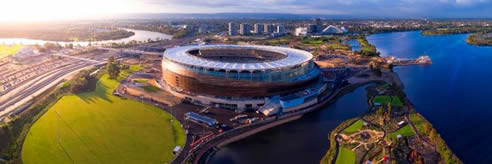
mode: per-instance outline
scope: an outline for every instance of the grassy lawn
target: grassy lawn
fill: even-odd
[[[400,98],[397,96],[392,96],[392,98],[391,102],[392,106],[403,106],[404,105]]]
[[[339,151],[336,160],[336,164],[353,164],[355,163],[356,153],[351,150],[347,148],[342,147]]]
[[[391,97],[389,96],[375,96],[373,100],[373,104],[377,104],[378,103],[382,105],[383,105],[387,104],[391,102]]]
[[[401,100],[398,96],[375,96],[373,100],[373,104],[377,104],[378,103],[381,105],[385,105],[389,103],[391,103],[392,106],[403,106],[403,102]]]
[[[140,83],[147,83],[149,81],[145,80],[136,80],[133,82]]]
[[[141,86],[141,88],[148,92],[156,92],[160,90],[160,88],[150,85],[146,85],[148,86]]]
[[[344,130],[344,133],[346,133],[350,134],[358,131],[362,128],[363,124],[363,121],[361,120],[359,120],[357,121],[350,126]]]
[[[135,101],[112,96],[112,91],[118,86],[119,82],[108,79],[107,73],[99,80],[95,91],[76,95],[64,96],[41,117],[31,128],[23,145],[22,156],[23,162],[27,164],[34,163],[49,163],[54,164],[63,163],[166,163],[173,159],[172,149],[177,145],[184,145],[186,138],[184,132],[179,123],[169,114],[155,107]],[[140,68],[133,65],[129,70],[122,71],[119,81],[131,72]]]
[[[410,116],[409,116],[411,121],[412,121],[419,132],[420,134],[425,136],[427,135],[424,129],[424,127],[427,122],[422,119],[420,115],[416,114],[410,114]]]
[[[17,54],[19,50],[20,50],[25,46],[21,45],[0,45],[0,59],[7,57],[11,55]]]
[[[349,47],[348,47],[342,44],[338,43],[332,43],[334,44],[329,44],[328,46],[333,49],[337,49],[348,50],[351,48]]]
[[[414,136],[415,134],[410,125],[405,125],[404,127],[399,129],[398,131],[391,133],[388,134],[388,137],[392,138],[396,138],[398,134],[401,134],[403,136]]]

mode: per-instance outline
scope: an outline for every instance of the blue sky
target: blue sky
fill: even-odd
[[[52,20],[86,18],[93,18],[109,16],[118,16],[118,14],[133,13],[220,13],[224,12],[247,13],[278,13],[336,15],[344,16],[365,17],[433,17],[482,17],[492,18],[492,0],[3,0],[0,6],[0,22],[27,21]]]
[[[260,12],[277,13],[312,14],[344,15],[390,17],[423,17],[427,16],[440,17],[492,17],[492,0],[145,0],[145,3],[156,6],[160,6],[162,12],[166,11],[184,13],[205,13],[228,12]]]

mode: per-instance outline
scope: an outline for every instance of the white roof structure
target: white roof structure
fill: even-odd
[[[226,70],[246,70],[250,71],[259,70],[264,70],[286,68],[296,66],[312,60],[313,57],[311,53],[301,50],[289,48],[268,46],[252,45],[195,45],[193,46],[186,46],[168,49],[164,53],[164,58],[171,61],[185,65],[199,67],[216,69],[217,70],[223,69]],[[275,52],[280,53],[286,55],[286,57],[279,60],[267,62],[249,63],[242,63],[222,62],[199,57],[189,54],[189,51],[196,50],[200,49],[255,49]]]
[[[339,27],[330,25],[331,26],[326,27],[322,32],[324,34],[338,34],[346,32],[340,28]]]

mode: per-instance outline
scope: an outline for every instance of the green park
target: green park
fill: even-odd
[[[128,70],[123,70],[117,80],[110,80],[108,74],[103,75],[97,82],[95,91],[69,95],[63,97],[55,104],[33,125],[28,134],[23,145],[22,156],[23,162],[27,164],[40,162],[53,164],[60,163],[85,163],[89,164],[98,163],[168,163],[174,158],[172,151],[175,146],[183,146],[187,140],[180,123],[171,115],[156,107],[136,101],[113,96],[111,92],[118,87],[119,81],[140,68],[133,66]]]

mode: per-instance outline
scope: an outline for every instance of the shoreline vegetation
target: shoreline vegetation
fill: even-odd
[[[75,26],[63,24],[64,25],[54,25],[36,24],[31,25],[27,25],[23,26],[22,25],[10,26],[0,26],[0,38],[22,38],[40,40],[44,40],[64,42],[79,41],[95,41],[116,40],[130,37],[136,34],[135,33],[127,30],[118,28],[110,25],[96,25],[92,26],[88,25],[77,25]]]
[[[320,162],[321,164],[344,163],[351,161],[358,163],[362,163],[366,161],[372,161],[372,163],[376,163],[388,160],[399,163],[407,161],[431,163],[440,161],[446,163],[463,163],[450,149],[445,142],[429,122],[415,110],[401,89],[396,84],[382,83],[379,82],[366,88],[370,109],[360,116],[346,120],[339,125],[329,134],[330,148]]]
[[[488,33],[480,33],[470,34],[466,40],[467,43],[472,45],[483,46],[492,46],[492,32]]]
[[[424,35],[428,36],[441,35],[463,34],[470,33],[481,33],[490,32],[492,31],[492,27],[476,26],[464,26],[460,27],[438,27],[429,29],[425,29],[421,31],[421,34]]]
[[[376,47],[368,42],[365,36],[361,36],[357,38],[357,40],[361,46],[362,47],[361,50],[355,52],[365,56],[380,56],[380,54],[377,50]]]

